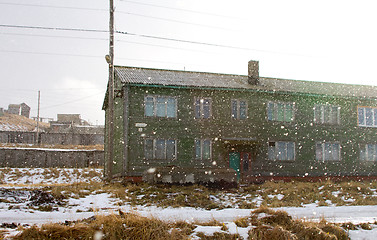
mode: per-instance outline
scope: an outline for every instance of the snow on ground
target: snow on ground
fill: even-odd
[[[6,192],[14,190],[16,185],[35,184],[67,184],[79,182],[102,181],[99,177],[89,177],[88,171],[102,171],[102,169],[64,169],[65,173],[56,174],[55,170],[41,169],[7,169],[9,170],[0,180],[0,190],[4,189],[0,199],[0,223],[38,224],[71,221],[90,217],[97,214],[108,214],[116,212],[120,209],[124,212],[132,211],[148,217],[152,216],[164,220],[172,221],[183,220],[193,222],[208,222],[214,219],[225,224],[229,233],[237,233],[246,239],[249,228],[241,228],[236,226],[233,221],[239,218],[250,216],[252,209],[242,209],[234,208],[218,210],[214,209],[210,210],[195,208],[184,207],[176,208],[161,208],[154,206],[132,206],[127,204],[119,206],[120,199],[114,198],[108,193],[98,192],[94,192],[82,198],[70,198],[66,207],[58,207],[52,211],[41,211],[35,208],[31,208],[26,204],[30,203],[21,198],[28,198],[30,194],[26,189],[24,195],[14,196],[20,198],[19,204],[8,204]],[[377,219],[377,206],[333,206],[319,207],[315,204],[310,204],[303,207],[286,207],[278,209],[286,211],[294,218],[306,219],[312,221],[318,221],[325,219],[330,222],[335,222],[339,223],[350,222],[357,224],[365,222],[374,223]],[[375,239],[377,235],[377,226],[372,224],[373,230],[361,230],[348,231],[352,240],[367,239]],[[198,226],[194,232],[203,232],[207,235],[212,235],[214,231],[221,232],[221,227],[217,226]]]
[[[79,169],[67,168],[62,169],[50,168],[0,168],[4,176],[0,175],[0,187],[4,187],[8,185],[18,186],[31,185],[48,185],[67,184],[71,184],[79,182],[100,182],[101,178],[98,176],[102,174],[103,169],[86,168]]]

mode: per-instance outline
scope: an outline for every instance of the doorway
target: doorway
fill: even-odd
[[[251,152],[229,152],[229,167],[233,169],[237,172],[237,176],[238,180],[239,180],[251,170]]]

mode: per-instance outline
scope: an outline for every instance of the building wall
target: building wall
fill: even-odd
[[[21,106],[18,104],[9,104],[7,112],[10,114],[13,114],[20,115],[21,111]]]
[[[289,176],[328,176],[377,175],[376,162],[364,162],[359,159],[360,144],[377,142],[377,128],[358,127],[357,106],[368,106],[377,107],[377,101],[373,99],[339,98],[328,96],[293,94],[288,94],[273,92],[262,92],[223,90],[208,90],[173,88],[141,87],[130,87],[129,118],[125,119],[129,122],[129,176],[140,176],[143,171],[151,167],[171,165],[194,166],[194,139],[207,138],[212,140],[212,160],[216,162],[215,166],[210,162],[205,162],[204,166],[212,167],[229,167],[228,154],[232,146],[224,140],[228,138],[255,139],[255,141],[242,142],[237,144],[249,146],[256,154],[252,162],[252,170],[249,174],[250,177]],[[149,117],[144,117],[144,99],[146,95],[174,96],[178,98],[178,115],[176,119]],[[177,160],[170,162],[144,159],[144,141],[147,138],[177,139]],[[115,111],[115,136],[114,140],[115,158],[115,172],[122,172],[123,136],[124,113],[120,98],[116,98]],[[267,121],[267,105],[269,101],[295,102],[295,120],[291,122]],[[296,145],[296,156],[294,161],[286,161],[268,160],[268,141],[293,141]],[[317,124],[313,122],[314,114],[313,108],[315,104],[330,104],[340,106],[340,125]],[[316,154],[315,144],[322,141],[337,142],[341,143],[341,161],[327,161],[323,162],[316,160]],[[202,120],[194,119],[193,103],[195,98],[199,96],[212,98],[212,118],[208,120]],[[248,120],[232,120],[230,104],[231,99],[246,99],[248,104]],[[136,123],[145,123],[146,127],[136,127]]]
[[[31,109],[27,104],[23,103],[21,105],[20,103],[21,110],[20,115],[25,116],[27,118],[31,117],[30,116],[30,111]]]
[[[60,122],[70,122],[74,125],[81,125],[81,119],[80,114],[57,114],[57,121]]]

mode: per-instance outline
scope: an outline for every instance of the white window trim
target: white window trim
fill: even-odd
[[[245,120],[249,118],[248,113],[248,104],[247,100],[243,99],[231,99],[230,108],[231,106],[231,119],[236,120]],[[242,119],[240,117],[240,104],[241,100],[243,102],[245,102],[246,106],[246,118]],[[233,105],[232,107],[233,101],[236,101],[237,103],[237,107],[236,114],[238,115],[234,116],[233,115]]]
[[[205,119],[203,120],[211,119],[212,117],[212,98],[210,97],[195,97],[194,100],[194,109],[193,107],[194,113],[194,118],[196,119]],[[200,100],[204,100],[207,99],[209,100],[209,116],[208,118],[204,118],[204,106],[203,102],[205,102]],[[200,109],[199,116],[200,114],[199,118],[196,117],[196,104],[197,100],[199,100],[199,105]]]
[[[330,124],[334,125],[335,124],[339,125],[340,123],[340,107],[336,105],[326,104],[316,104],[313,108],[314,113],[314,117],[313,122],[316,124]],[[333,108],[333,107],[337,107],[337,119],[336,123],[326,122],[325,119],[325,107],[330,107],[331,111],[330,116],[333,116],[331,115]],[[320,107],[320,113],[321,115],[319,120],[317,120],[316,115],[316,108]]]
[[[375,111],[377,111],[377,107],[362,106],[358,106],[357,109],[357,122],[358,126],[363,127],[377,127],[377,119],[375,119]],[[367,125],[366,122],[366,118],[365,109],[371,109],[372,111],[373,125]],[[363,109],[364,124],[360,124],[359,117],[359,109]]]
[[[176,119],[178,114],[178,99],[176,96],[158,95],[145,95],[144,100],[144,117],[151,118],[161,118]],[[175,117],[168,117],[167,114],[167,104],[166,99],[169,99],[167,98],[171,98],[175,100]],[[165,116],[157,116],[157,98],[165,98]],[[153,116],[147,116],[146,113],[145,109],[146,107],[147,98],[153,98]]]
[[[325,141],[325,142],[317,142],[315,146],[315,151],[317,148],[317,144],[321,144],[322,154],[322,159],[317,159],[317,152],[316,152],[315,153],[316,158],[318,161],[327,162],[340,162],[341,160],[341,153],[342,147],[340,142],[335,141],[333,142],[329,141]],[[338,144],[339,148],[339,153],[338,160],[326,159],[325,158],[325,145],[326,143],[329,144]]]
[[[374,160],[369,160],[369,154],[370,154],[368,150],[368,145],[374,145],[375,151],[376,153],[377,147],[377,143],[367,143],[365,144],[361,144],[359,145],[360,149],[360,161],[365,162],[375,162],[377,161],[377,157],[375,155],[374,159],[375,158]],[[364,150],[365,154],[365,159],[361,159],[361,150]]]
[[[276,141],[270,140],[272,141],[268,141],[268,152],[267,150],[268,159],[271,161],[279,161],[286,162],[295,161],[296,159],[296,143],[293,141]],[[283,160],[278,159],[278,143],[293,143],[293,152],[294,156],[293,159],[281,159]],[[269,153],[270,143],[274,143],[275,144],[274,155],[274,159],[270,159]],[[287,149],[288,150],[286,146],[286,153],[287,151],[288,153]]]
[[[194,159],[202,161],[208,160],[209,161],[213,160],[212,159],[212,140],[207,138],[205,139],[198,139],[198,138],[194,140],[194,157],[195,155]],[[210,143],[210,153],[209,151],[210,156],[209,159],[204,159],[203,157],[204,153],[203,155],[204,147],[203,149],[204,141],[209,141]],[[198,159],[196,156],[196,141],[199,141],[200,143],[200,156]]]
[[[267,116],[266,116],[268,121],[281,122],[294,122],[295,120],[296,111],[295,104],[296,106],[295,102],[290,102],[274,101],[270,101],[268,102],[267,103],[267,109],[266,107],[267,112]],[[284,119],[283,121],[277,120],[277,105],[279,104],[283,104],[284,106]],[[290,120],[286,120],[286,105],[287,105],[290,104],[292,105],[292,119]],[[274,104],[273,119],[271,120],[268,119],[268,114],[269,106],[272,102],[273,106]]]
[[[147,160],[168,160],[172,161],[177,159],[177,141],[176,139],[172,139],[154,138],[148,138],[144,140],[144,159],[148,159],[145,157],[146,147],[146,141],[148,140],[152,140],[152,158]],[[164,158],[161,159],[157,158],[156,159],[157,143],[156,145],[157,140],[163,140],[165,141]],[[175,150],[174,153],[174,158],[172,159],[168,159],[166,155],[167,147],[166,142],[168,141],[174,141]]]

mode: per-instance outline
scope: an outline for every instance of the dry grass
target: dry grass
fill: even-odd
[[[241,239],[240,235],[236,234],[230,234],[227,228],[221,228],[221,231],[215,232],[212,236],[208,236],[203,233],[196,231],[194,235],[194,230],[198,224],[202,226],[221,226],[221,222],[213,221],[207,223],[189,223],[181,221],[175,222],[162,221],[158,219],[144,217],[132,212],[126,213],[119,211],[119,214],[114,214],[105,216],[101,215],[80,221],[66,224],[46,224],[40,227],[34,226],[22,229],[22,232],[12,239],[24,239],[92,239],[96,234],[100,234],[104,240],[111,239],[153,239],[160,240],[191,239],[194,237],[204,240],[211,239],[223,240],[228,239]],[[261,208],[252,212],[249,218],[242,219],[243,227],[252,226],[248,239],[253,240],[293,240],[297,239],[324,240],[349,240],[347,233],[342,228],[335,224],[329,223],[323,220],[318,223],[309,222],[301,220],[295,220],[285,212],[281,211],[277,211],[267,208]],[[366,230],[369,225],[364,227]]]
[[[199,185],[180,186],[174,185],[149,185],[145,183],[134,184],[132,183],[128,183],[122,187],[119,187],[112,192],[113,196],[129,202],[134,205],[144,205],[146,206],[153,205],[161,207],[189,207],[211,209],[225,208],[224,207],[221,202],[214,202],[211,198],[211,196],[217,195],[218,191]]]
[[[94,192],[99,193],[106,192],[119,199],[119,204],[124,204],[165,207],[190,207],[208,209],[241,208],[242,209],[255,209],[261,206],[265,206],[274,208],[281,207],[301,207],[307,204],[315,203],[319,206],[334,206],[373,205],[377,205],[377,181],[364,181],[362,182],[354,181],[335,183],[330,181],[324,182],[302,182],[294,181],[286,183],[280,182],[267,182],[263,184],[257,185],[250,184],[237,189],[223,190],[217,190],[198,185],[179,186],[175,185],[149,185],[145,183],[115,183],[107,184],[95,182],[88,183],[79,183],[80,179],[100,179],[102,176],[102,172],[95,169],[91,169],[83,171],[76,169],[64,169],[48,168],[36,173],[44,176],[42,177],[47,180],[41,184],[26,183],[17,185],[17,186],[42,187],[48,185],[52,186],[47,189],[54,192],[61,192],[64,196],[77,198],[85,196]],[[19,169],[0,168],[0,184],[4,184],[5,175],[8,179],[15,180],[24,177],[32,177],[32,171],[26,171]],[[73,179],[77,179],[76,184],[48,184],[49,180],[58,178]]]
[[[13,239],[43,239],[49,240],[56,239],[93,239],[94,236],[100,234],[103,240],[133,239],[137,240],[162,239],[166,240],[173,239],[188,239],[188,237],[191,232],[189,225],[180,223],[176,224],[169,223],[153,218],[146,218],[134,213],[126,213],[120,212],[120,215],[97,216],[93,219],[90,219],[75,223],[69,226],[60,224],[47,224],[40,227],[34,226],[23,231]]]
[[[37,121],[30,119],[20,115],[11,114],[5,113],[4,115],[0,117],[0,124],[7,126],[11,126],[9,127],[14,131],[34,131],[37,126]],[[50,125],[49,123],[39,122],[39,127],[42,129],[47,129]]]
[[[252,212],[250,219],[252,225],[257,227],[251,229],[249,233],[250,239],[267,239],[271,240],[284,239],[302,239],[325,240],[345,240],[349,238],[346,232],[339,226],[333,223],[329,223],[324,220],[318,223],[308,222],[301,220],[295,220],[284,211],[275,211],[265,207],[263,207]]]

